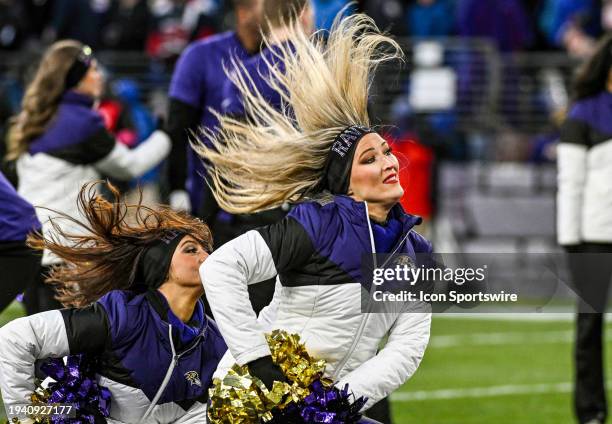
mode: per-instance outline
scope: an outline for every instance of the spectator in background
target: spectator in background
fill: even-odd
[[[148,0],[119,0],[113,4],[109,16],[109,23],[106,27],[104,33],[104,47],[116,50],[135,50],[144,51],[148,31],[149,31],[152,24],[152,17],[148,5]]]
[[[599,6],[595,0],[545,0],[539,23],[541,29],[546,35],[552,45],[565,47],[570,55],[578,57],[587,57],[593,52],[594,44],[594,37],[600,33]]]
[[[146,42],[146,50],[149,55],[154,58],[172,61],[178,57],[189,41],[189,30],[182,25],[182,17],[186,0],[154,0],[151,4],[152,21],[153,23]]]
[[[351,3],[350,0],[313,0],[311,1],[315,17],[315,25],[316,29],[330,30],[333,21],[340,12],[345,8],[344,13],[345,16],[355,11],[354,4],[347,8],[346,7]]]
[[[181,53],[190,41],[211,35],[217,31],[220,20],[217,15],[221,10],[218,0],[156,0],[152,2],[153,27],[147,38],[147,51],[150,56],[160,59],[174,61]]]
[[[603,313],[606,308],[612,271],[612,223],[610,212],[612,208],[612,196],[610,192],[612,177],[612,86],[612,36],[607,36],[600,42],[593,57],[580,69],[574,85],[575,101],[562,128],[560,142],[557,149],[558,165],[557,229],[559,242],[569,253],[569,263],[573,285],[579,299],[576,329],[574,408],[580,424],[602,424],[606,421],[607,411],[603,351]]]
[[[405,19],[407,3],[405,0],[363,0],[359,3],[362,11],[372,17],[380,28],[396,36],[405,36],[409,34],[409,28]]]
[[[32,204],[38,207],[37,214],[46,235],[56,225],[67,233],[81,234],[81,228],[66,220],[50,221],[60,213],[77,218],[80,214],[77,208],[77,197],[81,186],[84,182],[99,179],[102,174],[126,180],[140,176],[160,162],[170,151],[170,141],[167,135],[161,131],[154,132],[148,140],[131,151],[120,143],[106,130],[101,115],[91,108],[102,93],[103,81],[90,48],[75,40],[65,40],[54,43],[46,52],[31,83],[27,88],[22,104],[22,111],[11,120],[11,127],[9,131],[7,160],[16,160],[19,183],[19,194]],[[26,293],[25,302],[28,314],[61,307],[54,299],[54,294],[50,287],[44,285],[41,277],[37,292]],[[53,266],[63,263],[46,250],[41,261],[46,272]]]
[[[157,129],[158,123],[156,118],[153,114],[141,101],[141,91],[136,81],[127,78],[123,78],[112,82],[109,87],[112,97],[106,98],[100,103],[98,110],[104,118],[106,128],[114,135],[117,140],[128,147],[133,148],[146,141],[151,134]],[[113,181],[113,184],[126,194],[128,198],[136,196],[135,203],[141,195],[145,204],[160,204],[160,172],[163,165],[162,163],[135,180],[129,181]]]
[[[102,45],[102,36],[105,28],[109,21],[112,2],[111,0],[54,0],[52,15],[49,29],[45,35],[46,41],[52,41],[62,39],[74,39],[90,46],[95,49]]]
[[[271,67],[284,68],[280,54],[284,48],[292,48],[291,28],[294,24],[309,35],[314,31],[314,18],[310,0],[264,0],[263,7],[267,36],[270,43],[261,53],[245,61],[243,68],[236,70],[232,80],[227,79],[224,84],[223,95],[223,114],[232,116],[239,120],[244,120],[248,118],[244,103],[244,99],[238,86],[241,80],[261,95],[263,100],[280,112],[287,106],[282,94],[274,84]],[[211,212],[207,219],[215,235],[216,245],[219,246],[255,228],[275,223],[283,219],[288,209],[288,205],[252,214],[242,214],[234,215],[222,210]],[[258,313],[265,306],[269,304],[273,294],[276,276],[250,289],[250,296],[254,311]]]
[[[455,27],[453,2],[450,0],[418,0],[409,7],[407,17],[409,31],[411,36],[423,37],[450,36]]]
[[[209,208],[214,199],[208,192],[202,177],[204,169],[199,159],[188,145],[189,131],[198,131],[199,125],[212,130],[218,122],[211,109],[221,111],[223,96],[223,84],[226,78],[223,66],[230,66],[232,58],[243,60],[259,51],[261,42],[260,26],[262,0],[233,0],[236,19],[236,30],[217,35],[191,44],[181,55],[175,68],[169,90],[170,99],[167,128],[173,143],[169,164],[170,202],[173,207],[191,210],[196,216],[207,217],[203,208]]]
[[[39,39],[41,38],[45,30],[48,26],[52,16],[54,2],[55,0],[19,0],[25,5],[32,33]]]
[[[291,46],[292,42],[289,37],[291,26],[297,24],[309,37],[314,31],[314,18],[311,0],[264,0],[263,12],[266,23],[266,31],[270,44],[259,54],[244,61],[243,67],[233,72],[233,78],[224,80],[222,113],[241,119],[246,119],[246,114],[243,97],[236,83],[236,79],[242,80],[255,89],[263,96],[264,100],[281,112],[283,105],[282,94],[272,82],[270,67],[276,67],[283,68],[279,53],[283,46]],[[228,238],[232,239],[244,232],[244,230]]]
[[[533,40],[533,36],[528,16],[520,0],[462,0],[457,3],[456,10],[458,35],[468,37],[485,37],[493,39],[500,50],[505,51],[513,51],[522,50],[530,46]]]
[[[26,5],[20,0],[0,0],[0,50],[15,50],[20,48],[25,40],[30,36],[31,26],[27,12]]]

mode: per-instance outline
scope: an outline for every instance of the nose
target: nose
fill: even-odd
[[[385,156],[387,155],[383,156],[384,160],[383,165],[383,171],[386,171],[391,169],[395,169],[395,162],[391,156]]]

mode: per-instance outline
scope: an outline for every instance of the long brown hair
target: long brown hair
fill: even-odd
[[[51,221],[53,231],[46,237],[39,233],[28,236],[28,246],[38,250],[48,249],[67,263],[53,268],[46,282],[55,285],[58,293],[58,300],[67,306],[81,307],[95,301],[108,292],[115,289],[128,289],[133,285],[140,256],[148,246],[157,240],[169,230],[180,231],[193,237],[208,251],[212,251],[212,236],[207,225],[185,213],[173,211],[165,206],[157,210],[142,205],[142,194],[137,204],[128,204],[121,200],[120,193],[112,184],[98,181],[86,184],[81,188],[78,199],[78,207],[86,221],[80,221],[61,213]],[[57,219],[66,219],[75,223],[86,230],[86,235],[65,234]],[[113,202],[106,200],[96,193],[99,184],[105,184],[113,198]]]
[[[22,101],[20,113],[10,119],[10,128],[7,140],[7,160],[15,160],[28,149],[28,143],[33,139],[43,133],[56,112],[62,95],[64,93],[66,76],[79,53],[83,48],[83,44],[74,40],[62,40],[51,45],[43,57],[32,81],[28,86]]]

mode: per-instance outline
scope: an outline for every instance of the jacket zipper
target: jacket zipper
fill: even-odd
[[[178,364],[180,358],[192,350],[198,345],[199,345],[200,341],[197,341],[188,349],[177,355],[175,349],[172,337],[172,327],[173,326],[169,325],[169,337],[171,346],[172,354],[172,361],[167,371],[163,381],[154,398],[152,402],[146,412],[144,416],[141,418],[140,423],[143,423],[145,419],[147,419],[150,414],[162,395],[173,374],[174,370]]]
[[[370,315],[371,307],[372,303],[370,298],[368,296],[368,305],[365,313],[361,320],[356,336],[353,340],[353,342],[346,354],[338,364],[335,371],[332,376],[332,380],[336,381],[339,374],[354,351],[361,338]],[[377,262],[375,244],[369,214],[367,202],[364,201],[366,218],[366,221],[368,225],[369,235],[373,257],[374,267],[377,267]]]

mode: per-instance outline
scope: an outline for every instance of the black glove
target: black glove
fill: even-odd
[[[251,375],[260,379],[269,390],[271,391],[274,381],[285,382],[287,379],[280,367],[272,362],[272,358],[270,355],[262,357],[248,363],[247,366]]]

